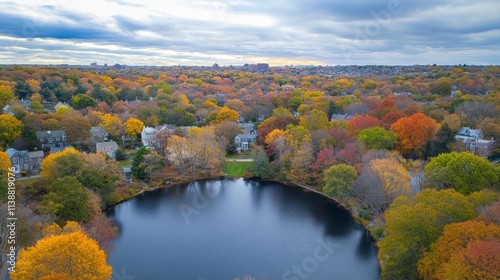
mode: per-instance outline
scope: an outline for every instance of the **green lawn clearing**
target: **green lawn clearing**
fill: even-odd
[[[253,163],[251,162],[226,162],[224,166],[225,172],[227,174],[232,177],[241,177],[246,169]]]

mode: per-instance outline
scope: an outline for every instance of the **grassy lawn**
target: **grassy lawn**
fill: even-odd
[[[232,177],[241,177],[244,172],[252,163],[253,162],[226,162],[224,167],[225,171],[225,173]]]
[[[120,161],[118,162],[120,167],[126,167],[131,165],[130,160],[123,160],[125,161]]]

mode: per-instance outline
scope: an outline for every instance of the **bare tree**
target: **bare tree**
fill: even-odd
[[[367,208],[369,212],[375,215],[380,216],[386,208],[385,197],[385,191],[383,186],[383,182],[375,170],[373,170],[370,166],[366,165],[361,171],[359,176],[358,176],[352,189],[352,194],[359,199],[363,206]]]
[[[150,142],[150,147],[156,151],[159,155],[165,158],[166,158],[167,154],[166,148],[168,143],[168,139],[170,138],[171,134],[168,129],[163,129],[159,131],[156,131],[153,138]]]
[[[495,105],[493,102],[475,101],[468,101],[470,102],[465,102],[459,105],[456,109],[457,113],[462,116],[462,120],[466,123],[472,128],[476,128],[481,121],[486,118],[491,118],[495,116]]]

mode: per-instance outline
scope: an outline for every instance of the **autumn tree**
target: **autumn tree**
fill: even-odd
[[[417,113],[409,117],[401,118],[390,127],[395,132],[398,141],[396,145],[400,152],[407,155],[413,152],[421,154],[426,145],[427,141],[433,137],[437,129],[437,125],[435,121],[421,113]]]
[[[185,174],[187,162],[191,156],[188,152],[187,149],[188,142],[186,138],[176,135],[172,135],[168,141],[167,150],[169,154],[169,159],[171,163],[174,167],[178,168],[180,173]]]
[[[4,146],[11,143],[14,139],[22,134],[23,123],[14,117],[10,115],[6,114],[1,114],[0,117],[0,146]]]
[[[162,130],[157,130],[154,132],[154,136],[151,140],[149,145],[151,149],[155,150],[158,154],[165,158],[167,157],[167,154],[166,149],[169,139],[171,135],[170,131],[167,129],[160,129]]]
[[[85,279],[94,280],[111,279],[112,267],[106,264],[106,253],[100,249],[96,242],[80,231],[71,233],[59,235],[55,235],[42,239],[34,246],[23,249],[19,252],[15,272],[9,273],[12,280],[44,279]]]
[[[361,130],[376,126],[378,125],[379,121],[378,119],[371,116],[366,115],[364,116],[358,115],[353,118],[353,119],[349,121],[349,130],[352,134],[356,134]]]
[[[158,170],[164,167],[165,159],[155,151],[153,151],[143,156],[144,157],[142,163],[139,168],[143,168],[145,172],[151,180],[151,179],[153,175],[154,171]]]
[[[305,184],[310,184],[312,181],[312,173],[311,166],[314,162],[314,158],[312,144],[308,141],[303,143],[295,150],[290,162],[290,169],[287,175],[287,179],[294,183]]]
[[[467,194],[486,188],[498,188],[499,174],[494,165],[485,159],[466,152],[462,153],[451,152],[453,153],[442,154],[433,158],[425,168],[426,179],[430,187],[438,189],[453,188],[460,193]]]
[[[123,130],[123,124],[121,120],[118,116],[110,114],[104,114],[101,118],[101,122],[98,124],[109,133],[109,135],[115,139],[117,139],[121,137]]]
[[[234,153],[236,150],[236,145],[234,140],[237,134],[243,133],[242,129],[239,127],[237,123],[230,121],[225,121],[218,124],[214,127],[214,132],[217,137],[221,140],[224,138],[226,142],[227,140],[226,152],[230,153]]]
[[[10,160],[8,156],[5,152],[1,151],[0,152],[0,176],[9,172],[9,169],[11,166]]]
[[[340,164],[338,165],[334,165],[330,167],[324,171],[324,179],[325,184],[323,188],[323,193],[329,196],[346,202],[351,195],[351,189],[357,176],[356,168],[345,164]]]
[[[500,225],[494,224],[488,224],[478,221],[466,221],[468,222],[456,223],[447,225],[443,231],[443,235],[431,246],[431,250],[418,262],[418,269],[421,277],[427,279],[498,279],[500,276]]]
[[[90,138],[90,132],[91,126],[89,120],[80,113],[76,111],[65,114],[63,117],[62,116],[60,123],[63,129],[65,130],[68,142],[73,143],[82,143],[86,141]]]
[[[453,85],[452,81],[448,78],[439,78],[439,79],[431,83],[430,86],[431,93],[441,95],[450,95],[452,90]]]
[[[370,162],[370,167],[375,171],[376,171],[382,183],[382,185],[385,191],[385,203],[390,204],[396,198],[400,196],[411,196],[411,189],[409,184],[410,178],[406,169],[396,160],[392,158],[387,158],[383,159],[375,159]]]
[[[360,202],[364,208],[368,210],[372,214],[377,215],[381,215],[387,207],[386,192],[384,188],[382,180],[379,175],[377,171],[373,170],[369,165],[364,165],[360,172],[360,173],[351,189],[352,191],[352,195],[356,197]]]
[[[220,123],[224,121],[238,121],[239,117],[239,116],[238,112],[235,111],[228,108],[228,107],[224,107],[217,113],[215,123]]]
[[[144,126],[144,123],[138,119],[134,118],[129,118],[126,122],[125,126],[125,130],[127,135],[132,138],[135,138],[141,133]]]
[[[315,109],[312,110],[304,114],[304,116],[300,117],[299,125],[303,126],[310,131],[318,130],[323,129],[327,129],[329,125],[329,119],[325,112],[321,110]]]
[[[51,154],[44,159],[41,164],[41,170],[40,174],[44,177],[52,180],[60,177],[74,175],[81,166],[82,162],[81,153],[74,149],[70,148],[63,149],[63,151]]]
[[[384,128],[378,127],[370,127],[372,128],[363,129],[357,134],[356,139],[364,143],[366,149],[371,149],[375,150],[380,149],[392,149],[396,141],[396,135],[394,132],[385,130]]]
[[[437,240],[442,233],[444,226],[451,223],[467,221],[475,216],[474,207],[465,196],[453,190],[447,190],[439,191],[431,189],[426,189],[419,193],[412,199],[405,197],[400,197],[396,199],[385,213],[386,221],[386,226],[385,239],[380,243],[379,258],[381,262],[382,273],[381,274],[383,279],[418,279],[417,263],[422,256],[424,251],[429,249],[431,244]]]
[[[12,87],[0,84],[0,108],[2,108],[10,103],[10,102],[14,97],[14,93],[12,89]]]

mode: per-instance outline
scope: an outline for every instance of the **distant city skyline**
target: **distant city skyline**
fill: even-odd
[[[354,0],[350,1],[330,0],[308,1],[304,0],[252,1],[248,0],[188,1],[93,0],[81,1],[59,0],[24,1],[0,1],[0,64],[56,64],[89,65],[94,62],[100,65],[124,64],[134,66],[148,65],[165,66],[179,65],[188,66],[212,66],[215,62],[221,66],[267,63],[272,67],[290,65],[400,65],[427,64],[450,65],[464,64],[475,65],[500,65],[500,17],[500,0],[467,1],[463,0],[421,1],[403,0]]]

